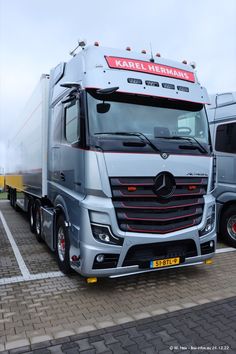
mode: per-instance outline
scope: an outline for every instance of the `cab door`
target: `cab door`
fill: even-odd
[[[65,187],[69,194],[74,192],[83,193],[83,185],[84,177],[83,179],[84,169],[84,151],[80,149],[81,129],[80,99],[77,96],[69,102],[64,104],[63,111],[63,128],[61,148],[60,169],[60,184]]]

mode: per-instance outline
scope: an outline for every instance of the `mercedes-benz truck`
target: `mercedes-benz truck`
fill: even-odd
[[[208,115],[210,124],[212,139],[217,160],[217,177],[218,181],[216,190],[213,192],[216,199],[217,213],[217,231],[222,239],[231,246],[236,247],[236,92],[235,92],[217,94],[212,96],[212,103],[208,107]]]
[[[29,214],[30,227],[38,241],[45,241],[51,249],[56,252],[59,268],[67,274],[72,268],[84,276],[94,278],[108,276],[112,277],[173,267],[185,266],[210,262],[216,247],[215,214],[215,200],[211,193],[214,188],[214,162],[205,105],[209,100],[206,90],[199,84],[193,64],[178,62],[147,54],[101,47],[96,42],[94,46],[82,46],[81,50],[67,63],[61,63],[53,69],[49,75],[43,75],[23,113],[20,126],[9,144],[8,171],[7,182],[10,202],[13,207],[20,207]]]

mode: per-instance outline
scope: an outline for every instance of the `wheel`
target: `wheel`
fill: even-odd
[[[14,188],[12,191],[12,206],[15,210],[16,208],[16,192]]]
[[[13,208],[13,191],[10,187],[9,192],[9,196],[10,204]]]
[[[34,233],[36,232],[35,225],[35,209],[34,200],[30,200],[29,203],[28,212],[29,216],[29,220],[30,228],[31,232]]]
[[[35,219],[35,232],[36,238],[38,242],[43,242],[42,233],[42,225],[41,208],[40,210],[41,204],[39,200],[38,199],[35,203],[35,213],[34,211]]]
[[[60,214],[57,220],[56,227],[56,254],[59,267],[59,268],[63,273],[67,274],[71,273],[70,261],[69,256],[69,251],[70,245],[67,227],[66,228],[65,222],[65,218],[63,214]]]
[[[229,245],[236,248],[236,205],[232,205],[227,209],[223,212],[221,219],[220,228],[220,232],[223,240]]]
[[[16,210],[14,211],[19,211],[20,209],[17,204],[17,193],[16,189],[13,189],[12,192],[12,207]]]

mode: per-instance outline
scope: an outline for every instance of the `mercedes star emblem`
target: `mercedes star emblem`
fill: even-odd
[[[173,175],[171,173],[167,172],[162,172],[158,174],[155,179],[154,184],[153,190],[156,195],[161,198],[168,198],[172,196],[175,190],[176,186],[175,180]]]

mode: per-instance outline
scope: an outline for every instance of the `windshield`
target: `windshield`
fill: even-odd
[[[197,139],[201,144],[209,144],[208,124],[207,119],[203,105],[165,99],[152,98],[148,97],[122,94],[117,93],[110,95],[105,95],[101,96],[94,93],[88,93],[89,130],[91,135],[96,135],[121,132],[132,133],[142,133],[149,139],[157,141],[163,139],[174,140],[178,137],[185,137]]]

